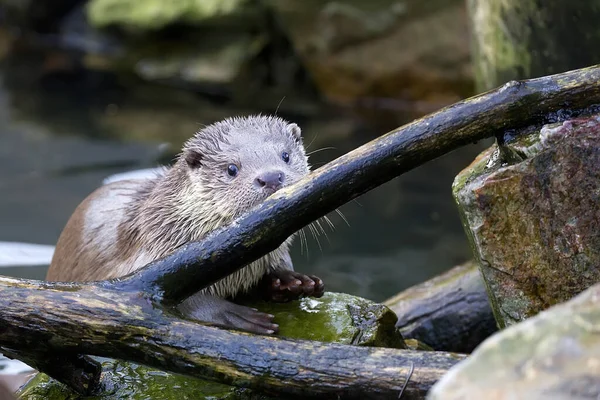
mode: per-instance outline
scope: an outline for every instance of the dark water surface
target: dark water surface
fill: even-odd
[[[248,106],[233,106],[164,88],[140,88],[130,91],[118,89],[102,78],[34,80],[25,68],[3,68],[0,74],[0,241],[15,241],[54,245],[69,216],[80,201],[111,174],[155,166],[171,159],[182,142],[201,126],[227,116],[251,112],[273,112],[277,104],[268,109],[254,109]],[[470,253],[451,194],[451,184],[456,173],[466,166],[482,148],[481,144],[464,148],[406,174],[347,204],[341,208],[349,222],[349,227],[336,215],[331,215],[337,229],[320,238],[320,245],[309,237],[309,252],[301,251],[299,241],[295,244],[293,257],[297,270],[318,274],[324,279],[329,290],[348,292],[379,301],[468,259]],[[389,110],[380,118],[372,111],[368,118],[355,112],[314,105],[302,106],[302,112],[296,112],[292,102],[281,108],[280,115],[299,123],[311,150],[328,147],[335,148],[315,153],[311,158],[312,164],[319,166],[404,122],[401,117],[389,118]],[[0,268],[0,274],[44,279],[46,267]]]

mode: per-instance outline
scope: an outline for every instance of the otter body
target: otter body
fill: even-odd
[[[229,119],[205,127],[186,143],[175,164],[153,178],[119,181],[100,187],[89,196],[77,207],[60,236],[47,276],[49,281],[88,281],[114,278],[128,274],[161,257],[166,256],[185,243],[200,240],[213,230],[226,224],[258,204],[280,188],[294,183],[310,172],[298,125],[274,117],[252,116]],[[285,301],[305,295],[321,296],[324,284],[317,278],[295,273],[289,253],[291,236],[276,250],[192,296],[178,306],[186,316],[212,323],[259,333],[273,333],[278,329],[271,316],[226,300],[260,285],[274,301]]]

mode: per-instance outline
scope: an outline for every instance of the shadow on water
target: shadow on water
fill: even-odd
[[[15,241],[45,244],[54,244],[69,216],[80,201],[111,174],[154,166],[171,161],[183,141],[202,125],[230,116],[255,112],[272,113],[278,105],[276,101],[269,107],[256,108],[249,105],[231,104],[168,88],[140,84],[126,89],[103,74],[84,74],[38,79],[30,59],[19,63],[5,64],[0,71],[0,224],[0,241]],[[425,165],[392,181],[345,205],[341,209],[349,222],[349,227],[334,213],[331,217],[336,226],[335,231],[319,238],[320,245],[309,236],[309,252],[301,251],[299,240],[295,244],[293,257],[297,270],[318,274],[326,281],[329,290],[348,292],[379,301],[468,259],[470,253],[451,194],[451,184],[456,173],[467,165],[482,148],[481,144],[467,147]],[[278,114],[301,124],[310,151],[332,147],[311,156],[311,163],[317,167],[409,120],[390,110],[364,113],[318,104],[297,106],[294,102],[285,100]],[[44,279],[46,267],[2,268],[1,274]]]

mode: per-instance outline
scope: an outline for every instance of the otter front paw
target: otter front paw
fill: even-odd
[[[279,326],[273,322],[274,316],[270,314],[263,313],[255,309],[239,305],[223,299],[208,295],[196,294],[185,300],[177,307],[185,316],[205,322],[207,322],[227,328],[232,328],[258,334],[272,334],[278,332]]]
[[[309,276],[289,270],[276,270],[265,276],[263,280],[263,286],[265,290],[265,295],[269,300],[277,302],[286,302],[303,297],[321,297],[324,293],[324,284],[322,280],[315,276]]]

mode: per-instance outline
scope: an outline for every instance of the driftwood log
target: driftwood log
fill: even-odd
[[[477,265],[473,260],[465,264],[457,266],[442,274],[420,284],[407,289],[384,302],[389,307],[398,315],[397,326],[405,339],[412,338],[425,343],[437,350],[464,353],[470,353],[484,340],[498,330],[487,294],[484,282]]]
[[[128,360],[173,372],[261,390],[267,393],[303,398],[311,396],[353,398],[397,398],[408,379],[403,399],[422,398],[428,389],[453,365],[464,357],[453,353],[428,352],[329,344],[297,340],[286,340],[275,337],[258,337],[248,333],[229,331],[178,318],[146,301],[138,292],[124,292],[83,284],[76,289],[56,285],[51,288],[38,282],[0,278],[0,307],[3,311],[1,335],[3,344],[10,344],[10,348],[24,348],[31,354],[48,354],[60,349],[62,355],[88,354]]]
[[[350,200],[403,173],[459,147],[495,135],[500,142],[516,128],[556,121],[563,117],[573,117],[600,102],[600,66],[557,75],[519,82],[511,82],[496,90],[463,101],[393,131],[323,166],[295,185],[280,191],[249,213],[237,219],[228,227],[218,230],[201,242],[192,243],[124,278],[92,283],[51,283],[3,278],[0,282],[0,351],[24,358],[52,376],[62,379],[81,391],[92,391],[95,383],[94,363],[79,356],[85,354],[120,358],[179,373],[290,396],[334,396],[342,398],[397,398],[408,379],[403,398],[420,398],[442,371],[462,357],[446,353],[416,353],[404,350],[363,348],[256,336],[223,330],[176,318],[171,306],[276,248],[291,234]],[[62,370],[57,371],[44,362],[47,357],[63,361]],[[71,369],[79,378],[65,378],[64,368]]]

